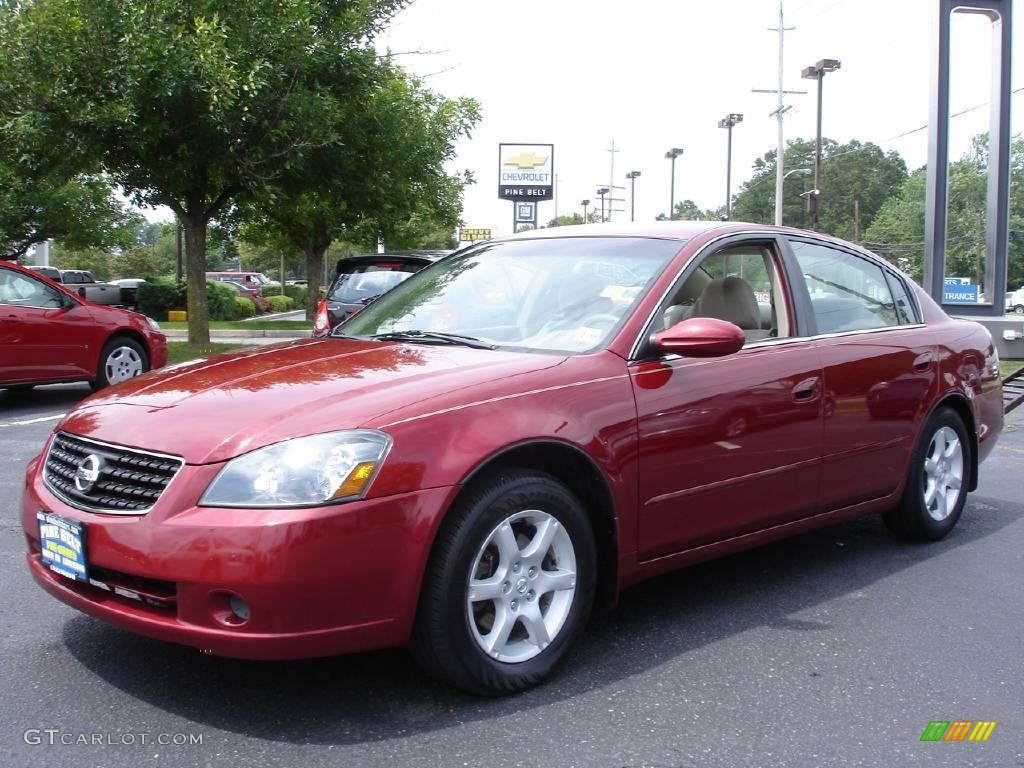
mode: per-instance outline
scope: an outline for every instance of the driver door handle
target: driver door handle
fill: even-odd
[[[806,378],[795,384],[792,390],[792,396],[794,401],[799,402],[809,402],[815,400],[819,392],[819,377],[815,376]]]

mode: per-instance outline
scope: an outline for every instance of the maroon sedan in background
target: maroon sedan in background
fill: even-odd
[[[66,417],[28,467],[21,512],[29,569],[50,595],[125,629],[227,656],[260,659],[307,657],[409,644],[425,668],[467,691],[494,694],[523,690],[546,677],[580,636],[595,600],[614,600],[624,587],[665,571],[864,514],[881,514],[895,534],[917,540],[939,540],[953,529],[1003,425],[998,358],[987,331],[975,322],[953,319],[893,266],[859,247],[811,232],[734,223],[668,222],[639,227],[594,225],[539,230],[465,249],[419,271],[324,337],[226,355],[133,380],[89,399]]]
[[[26,388],[45,383],[88,381],[96,390],[126,380],[166,364],[167,356],[166,339],[155,322],[140,314],[126,310],[94,304],[35,272],[8,262],[0,262],[0,387]]]

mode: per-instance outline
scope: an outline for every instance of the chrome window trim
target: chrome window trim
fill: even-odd
[[[812,336],[795,336],[780,338],[770,338],[748,342],[739,350],[766,348],[797,343],[806,343],[819,340],[886,332],[925,328],[927,324],[919,323],[910,325],[887,326],[876,328],[819,334]],[[673,353],[657,358],[663,362],[669,362],[681,359],[700,359],[706,362],[715,358],[685,358],[681,355]],[[644,360],[632,359],[629,364],[644,362]]]
[[[142,516],[151,511],[156,502],[142,509],[128,510],[116,510],[94,507],[66,496],[50,484],[47,478],[46,467],[57,436],[64,436],[71,439],[100,446],[106,448],[138,454],[148,458],[152,457],[170,460],[178,463],[178,467],[161,493],[161,497],[175,480],[186,463],[183,457],[135,448],[80,436],[73,433],[58,431],[51,436],[41,468],[43,482],[46,488],[58,498],[72,508],[101,514],[124,516]]]

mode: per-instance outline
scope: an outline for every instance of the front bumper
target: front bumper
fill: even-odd
[[[255,659],[286,659],[321,656],[401,645],[408,640],[418,601],[420,584],[436,526],[456,489],[437,488],[331,506],[297,510],[249,510],[194,507],[181,500],[196,500],[222,465],[184,466],[148,514],[137,516],[93,514],[67,506],[44,486],[35,461],[29,466],[20,513],[29,549],[27,560],[32,575],[48,593],[77,609],[127,630],[158,639],[188,645],[216,655]],[[40,560],[36,513],[42,509],[85,523],[87,564],[110,586],[123,588],[120,593],[59,576]],[[242,598],[250,608],[250,618],[241,622],[226,609],[229,594]],[[145,599],[123,596],[135,592]]]

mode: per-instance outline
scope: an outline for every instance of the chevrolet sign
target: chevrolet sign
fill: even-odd
[[[510,200],[535,201],[552,199],[554,182],[553,165],[553,144],[509,144],[501,143],[499,147],[499,198]]]

